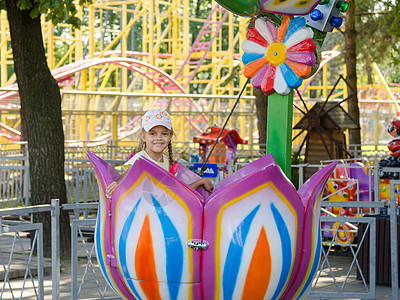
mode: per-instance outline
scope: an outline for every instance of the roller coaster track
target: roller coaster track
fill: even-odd
[[[52,71],[52,74],[60,86],[62,86],[67,90],[78,77],[76,75],[73,79],[73,75],[89,68],[100,65],[111,64],[117,65],[128,69],[138,73],[150,81],[159,88],[163,93],[170,93],[166,86],[173,86],[178,93],[187,94],[185,90],[175,79],[165,72],[158,68],[142,61],[130,58],[116,57],[110,57],[108,58],[102,58],[86,59],[61,67]],[[174,104],[178,110],[183,111],[184,106],[191,106],[198,112],[201,117],[200,121],[207,124],[208,120],[191,98],[187,97],[188,98],[175,99]],[[13,91],[0,92],[0,107],[5,108],[10,108],[11,100],[18,97],[18,92]],[[140,117],[133,119],[131,122],[118,129],[118,138],[122,138],[134,133],[141,127],[139,126],[135,126],[133,131],[126,132],[125,129],[140,121]],[[184,117],[197,132],[202,133],[202,131],[196,122],[196,120],[191,120],[188,116]],[[108,138],[110,134],[94,139],[98,141]],[[18,87],[15,84],[9,87],[10,89]]]
[[[133,57],[144,58],[150,54],[144,53],[126,51],[124,56],[129,57],[120,57],[121,53],[117,51],[106,51],[99,53],[94,53],[94,58],[86,58],[61,67],[53,70],[52,74],[62,89],[61,91],[71,89],[80,79],[80,72],[86,69],[100,65],[113,64],[133,71],[143,77],[156,86],[164,93],[172,93],[187,94],[187,89],[191,81],[197,74],[205,60],[210,58],[209,53],[213,43],[217,38],[220,31],[229,14],[228,11],[216,4],[211,11],[204,23],[186,58],[181,64],[179,71],[175,74],[171,75],[159,68],[143,61],[134,59]],[[166,104],[168,101],[159,98],[155,100],[154,104],[161,107],[173,104],[178,111],[193,110],[199,113],[194,118],[184,117],[197,132],[202,133],[201,127],[208,124],[208,120],[202,111],[190,97],[184,98],[178,98],[172,98],[172,103]],[[19,97],[17,91],[8,91],[6,92],[0,92],[0,108],[7,109],[15,109],[20,107],[10,101]],[[139,124],[135,117],[134,119],[117,130],[119,139],[135,132],[138,126],[133,126],[133,124]],[[156,53],[158,57],[164,59],[170,58],[173,54],[161,53]],[[98,136],[95,140],[103,140],[109,137],[110,134]],[[13,84],[7,88],[13,89],[17,89],[17,84]],[[134,131],[126,129],[134,127]]]
[[[186,78],[183,87],[186,88],[197,73],[204,61],[207,57],[207,55],[211,48],[212,44],[216,38],[224,23],[229,14],[227,10],[221,7],[217,4],[212,10],[203,25],[196,39],[193,44],[188,56],[186,58],[181,67],[177,73],[174,77],[176,79],[182,78]],[[222,12],[223,16],[217,21],[212,21],[212,17],[218,12]],[[188,65],[191,70],[190,75],[182,75],[183,71]],[[171,84],[168,89],[175,89]]]

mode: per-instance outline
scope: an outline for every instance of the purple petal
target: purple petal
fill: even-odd
[[[316,64],[316,59],[314,53],[312,52],[296,52],[294,53],[287,53],[287,55],[286,59],[293,62],[306,65],[311,67]]]
[[[261,87],[261,84],[264,77],[264,74],[266,74],[268,70],[269,66],[269,64],[267,64],[264,66],[253,76],[252,81],[252,85],[255,87]]]

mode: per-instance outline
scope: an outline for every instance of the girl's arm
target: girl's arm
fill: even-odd
[[[129,172],[133,165],[129,165],[129,166],[121,177],[116,181],[114,181],[107,186],[106,191],[106,197],[111,198],[114,191],[119,184],[126,176]],[[194,189],[196,189],[202,186],[210,193],[212,193],[214,187],[211,181],[207,179],[203,178],[189,185]]]
[[[106,196],[110,199],[114,191],[119,184],[126,176],[129,172],[132,167],[130,164],[122,176],[116,181],[114,181],[107,186],[106,191]]]
[[[195,189],[200,188],[198,187],[202,186],[210,193],[212,193],[214,187],[211,181],[205,178],[202,178],[191,184],[189,186]]]

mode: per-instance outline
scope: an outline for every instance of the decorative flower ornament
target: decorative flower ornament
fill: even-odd
[[[293,15],[305,15],[310,13],[322,0],[216,0],[220,5],[232,12],[238,15],[248,17],[253,17],[261,13],[271,13]]]
[[[255,22],[255,28],[250,28],[247,32],[247,40],[242,43],[242,48],[244,52],[242,60],[245,65],[244,74],[247,78],[252,78],[252,83],[254,87],[260,87],[266,95],[272,94],[275,90],[278,94],[284,95],[288,94],[292,88],[297,88],[302,84],[302,80],[308,77],[311,72],[311,68],[316,62],[316,58],[313,52],[316,48],[316,44],[313,40],[313,33],[312,29],[306,26],[306,20],[302,17],[290,19],[290,16],[283,15],[281,26],[277,28],[271,23],[262,18],[258,18]]]

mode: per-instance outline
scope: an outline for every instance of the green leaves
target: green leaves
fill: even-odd
[[[32,2],[29,0],[20,0],[19,2],[18,0],[17,6],[22,10],[31,9],[32,7]]]
[[[18,0],[17,7],[21,10],[30,10],[30,17],[35,18],[40,17],[41,14],[45,14],[47,20],[51,20],[54,25],[63,22],[73,25],[75,27],[79,27],[81,24],[81,20],[76,16],[77,10],[76,6],[73,0],[64,0],[66,1],[58,0]],[[91,4],[94,1],[90,0],[79,0],[79,5]],[[4,0],[0,0],[0,9],[6,9]]]
[[[238,15],[243,16],[249,17],[254,16],[260,13],[259,5],[258,0],[242,0],[238,1],[232,0],[217,0],[218,3],[225,8],[234,13]]]
[[[398,17],[400,12],[400,5],[399,1],[384,1],[358,0],[357,5],[356,18],[358,35],[357,40],[357,45],[360,49],[359,53],[360,59],[364,64],[369,64],[373,61],[379,64],[388,65],[396,65],[400,63],[397,50],[400,46],[399,38],[400,36],[400,18]]]

